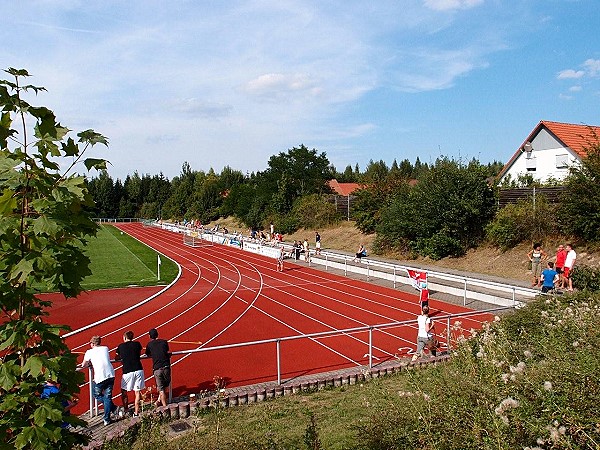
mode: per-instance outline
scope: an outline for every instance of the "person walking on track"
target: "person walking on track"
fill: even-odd
[[[418,324],[417,347],[416,353],[412,356],[412,361],[416,361],[418,358],[423,356],[426,346],[430,349],[432,356],[436,356],[437,351],[435,347],[434,323],[429,316],[429,306],[423,306],[422,310],[422,314],[418,316],[417,320]]]

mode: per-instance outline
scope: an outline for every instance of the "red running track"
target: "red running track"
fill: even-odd
[[[284,273],[276,272],[276,260],[231,247],[218,245],[195,248],[184,245],[182,235],[137,223],[117,224],[122,230],[177,262],[181,267],[181,276],[173,286],[129,311],[115,315],[115,301],[97,300],[91,313],[88,304],[70,303],[67,316],[63,311],[52,311],[50,318],[55,323],[65,323],[74,328],[93,323],[101,316],[115,316],[84,331],[76,331],[67,338],[67,343],[73,351],[84,352],[92,335],[99,334],[113,354],[125,331],[132,330],[144,347],[148,341],[147,333],[150,328],[157,328],[161,337],[169,340],[172,351],[213,347],[222,345],[368,326],[415,319],[419,313],[418,296],[313,269],[305,265],[286,262]],[[213,388],[213,377],[223,377],[229,387],[277,380],[276,344],[271,343],[232,349],[173,356],[172,363],[174,397]],[[281,376],[284,381],[302,375],[368,364],[368,331],[328,337],[281,342]],[[415,347],[416,325],[373,330],[373,357],[375,363],[399,356],[406,356]],[[433,316],[470,311],[466,308],[429,299]],[[483,322],[492,319],[486,313],[469,318],[461,318],[462,329],[480,328]],[[140,288],[131,291],[131,299],[121,301],[123,310],[139,301]],[[146,359],[144,366],[148,386],[154,386],[150,364]],[[82,389],[80,409],[84,411],[87,406],[87,385]],[[117,366],[115,392],[119,391],[121,366]],[[436,326],[438,334],[445,335],[446,324],[440,323]],[[145,289],[151,294],[161,288]]]

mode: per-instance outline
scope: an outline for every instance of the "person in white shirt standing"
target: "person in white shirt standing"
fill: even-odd
[[[418,324],[417,347],[416,353],[412,356],[412,361],[416,361],[418,358],[423,356],[425,347],[429,347],[431,352],[432,356],[436,356],[436,348],[432,345],[434,341],[434,324],[432,320],[429,316],[429,306],[422,306],[422,314],[418,316],[417,320]]]
[[[91,348],[86,351],[84,357],[81,367],[87,367],[92,366],[93,370],[92,390],[94,398],[103,403],[104,409],[104,425],[109,425],[111,422],[111,413],[116,412],[117,408],[112,401],[112,394],[115,378],[115,374],[114,369],[110,360],[108,347],[101,345],[101,337],[96,335],[91,338],[90,342]]]
[[[567,283],[568,285],[567,291],[573,291],[572,276],[572,271],[575,264],[576,259],[577,255],[572,244],[566,244],[566,248],[567,254],[563,271],[563,289]]]

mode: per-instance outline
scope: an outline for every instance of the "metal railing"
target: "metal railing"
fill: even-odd
[[[330,267],[343,270],[345,276],[348,272],[359,273],[365,273],[368,282],[371,278],[387,279],[392,282],[394,289],[399,282],[408,286],[414,282],[408,275],[408,271],[423,271],[427,273],[429,285],[438,290],[455,294],[460,291],[465,307],[469,296],[478,297],[472,294],[484,290],[490,291],[499,298],[508,300],[511,304],[506,306],[520,306],[517,295],[527,298],[532,298],[540,294],[539,290],[511,284],[479,279],[463,275],[457,275],[449,273],[386,262],[363,257],[360,263],[354,264],[354,257],[329,251],[321,251],[320,255],[311,257],[310,262],[314,264],[323,264],[327,271]],[[431,279],[437,280],[438,284],[432,283]],[[447,284],[454,282],[454,286]]]
[[[367,346],[368,365],[369,369],[373,369],[373,350],[374,346],[373,337],[373,331],[382,331],[390,328],[407,327],[415,327],[417,320],[412,318],[411,320],[392,322],[382,324],[372,325],[300,335],[289,336],[210,347],[171,352],[173,356],[181,355],[186,356],[200,353],[226,350],[253,346],[275,344],[274,357],[277,369],[276,380],[278,385],[282,385],[282,343],[294,341],[301,339],[308,339],[316,342],[320,339],[326,337],[341,336],[362,342]],[[490,309],[445,315],[433,318],[435,323],[444,323],[446,329],[436,335],[444,338],[446,347],[449,352],[452,348],[451,321],[461,318],[471,318],[477,316],[488,316],[496,312],[514,309],[511,307],[500,307]],[[89,412],[91,418],[98,412],[98,406],[92,394],[92,385],[90,381],[89,386],[90,407]],[[351,335],[361,332],[368,332],[368,340],[365,342]],[[405,338],[397,335],[390,336],[401,341]],[[359,362],[347,358],[349,362],[361,366]],[[89,380],[93,380],[92,369],[89,368]],[[169,391],[169,401],[172,397],[172,390],[170,386]],[[411,348],[416,346],[416,334],[413,342]],[[171,365],[171,373],[177,361]],[[407,355],[411,354],[410,350]]]

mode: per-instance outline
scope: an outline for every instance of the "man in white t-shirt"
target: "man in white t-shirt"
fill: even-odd
[[[93,336],[90,341],[91,348],[85,352],[84,359],[80,367],[87,367],[92,366],[93,370],[92,390],[94,398],[103,403],[104,409],[104,425],[109,425],[111,422],[111,413],[116,411],[117,408],[112,401],[112,394],[115,378],[115,374],[114,369],[110,360],[108,347],[100,345],[101,341],[100,336]]]
[[[417,321],[418,325],[417,346],[416,352],[412,358],[413,362],[423,355],[426,346],[430,346],[434,338],[434,324],[432,320],[429,316],[429,307],[425,305],[422,308],[422,314],[418,316]],[[430,348],[432,356],[436,356],[436,348]]]
[[[573,291],[572,278],[572,271],[575,264],[576,258],[577,256],[572,244],[566,244],[565,248],[567,252],[567,255],[565,260],[565,264],[563,270],[563,288],[567,286],[564,285],[568,284],[568,291]]]

